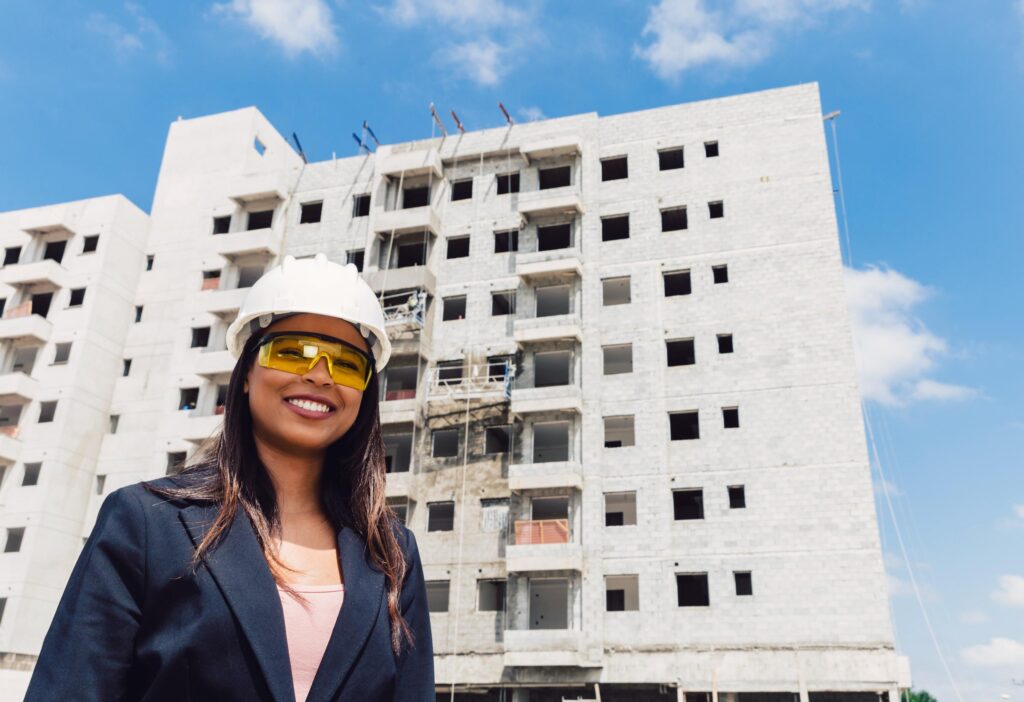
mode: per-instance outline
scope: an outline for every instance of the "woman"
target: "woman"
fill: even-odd
[[[385,505],[385,465],[378,413],[378,374],[391,353],[379,303],[353,266],[335,265],[320,253],[312,260],[289,257],[255,283],[228,333],[228,349],[238,359],[231,377],[222,431],[203,446],[196,461],[179,475],[119,489],[107,497],[61,600],[32,677],[26,701],[131,700],[415,701],[434,700],[433,656],[425,584],[415,539]]]

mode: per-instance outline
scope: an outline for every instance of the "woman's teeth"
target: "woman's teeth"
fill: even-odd
[[[316,412],[327,413],[331,411],[330,407],[324,404],[302,399],[288,399],[287,402],[294,405],[307,410]]]

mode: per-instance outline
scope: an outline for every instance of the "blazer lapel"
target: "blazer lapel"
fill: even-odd
[[[278,702],[295,702],[283,613],[276,584],[260,548],[248,516],[239,508],[229,530],[205,559],[205,563],[238,621],[254,653],[272,696]],[[179,517],[194,543],[198,545],[216,517],[216,507],[193,505],[179,511]]]
[[[308,702],[326,702],[332,700],[350,672],[369,637],[384,598],[385,575],[370,564],[365,543],[361,537],[349,527],[343,527],[338,534],[338,547],[341,559],[345,588],[342,606],[327,647],[307,698]]]

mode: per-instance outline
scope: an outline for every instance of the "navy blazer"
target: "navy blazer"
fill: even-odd
[[[191,555],[218,511],[215,506],[162,498],[138,484],[114,491],[104,501],[93,530],[75,566],[46,637],[27,692],[26,702],[114,700],[183,702],[189,700],[295,702],[282,608],[276,585],[246,514],[240,510],[226,534],[193,575],[189,567]],[[337,535],[345,586],[344,602],[307,699],[314,702],[434,702],[433,650],[424,577],[414,534],[403,526],[400,540],[408,566],[400,597],[400,611],[416,637],[414,648],[405,641],[400,657],[392,651],[384,574],[371,565],[363,538],[345,526]],[[154,481],[161,487],[176,485],[173,478]]]

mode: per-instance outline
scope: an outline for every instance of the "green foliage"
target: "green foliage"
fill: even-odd
[[[918,691],[909,690],[904,692],[903,696],[903,702],[938,702],[935,698],[926,691],[922,690]]]

